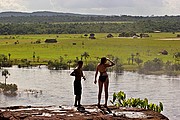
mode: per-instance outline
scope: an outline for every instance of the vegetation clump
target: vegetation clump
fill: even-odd
[[[144,63],[144,65],[139,68],[138,73],[143,74],[165,74],[171,76],[175,76],[177,75],[177,71],[180,71],[180,64],[178,63],[174,63],[170,61],[167,61],[165,64],[161,59],[157,58],[152,59],[154,60],[148,60],[148,61]]]
[[[67,70],[69,67],[67,63],[55,61],[53,62],[54,61],[49,61],[48,64],[48,69],[53,70]]]
[[[97,62],[95,61],[91,61],[89,62],[83,66],[83,70],[86,71],[95,71],[96,70]]]
[[[3,92],[4,95],[11,96],[16,96],[17,95],[16,91],[17,93],[18,88],[16,84],[8,84],[0,83],[0,91]]]
[[[11,54],[8,54],[9,58],[5,55],[4,54],[0,54],[0,67],[12,67],[12,63],[10,59]]]
[[[0,91],[2,91],[5,95],[9,95],[12,96],[16,95],[16,92],[18,89],[16,84],[6,84],[6,81],[9,75],[10,75],[9,71],[5,69],[5,70],[2,71],[2,76],[6,77],[5,78],[5,83],[0,83]]]
[[[159,104],[160,105],[157,105],[153,103],[148,103],[148,99],[146,97],[144,100],[139,98],[132,98],[126,99],[126,94],[122,91],[117,92],[119,93],[114,93],[113,96],[113,100],[110,101],[112,104],[118,107],[133,107],[146,109],[155,111],[161,113],[159,112],[163,111],[163,105],[160,101]]]

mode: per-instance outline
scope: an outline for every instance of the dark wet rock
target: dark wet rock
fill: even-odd
[[[80,107],[68,106],[39,106],[41,107],[35,106],[16,106],[0,108],[0,120],[26,120],[58,120],[62,119],[69,120],[168,120],[168,118],[161,114],[157,112],[142,109],[138,108],[125,108],[121,107],[119,108],[112,106],[107,107],[101,106],[100,110],[96,105],[85,105]]]

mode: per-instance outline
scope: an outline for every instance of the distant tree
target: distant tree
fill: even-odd
[[[174,53],[173,57],[175,60],[175,62],[179,62],[180,60],[180,52],[175,52],[177,53]]]
[[[127,58],[128,64],[129,66],[130,64],[131,58]]]
[[[37,62],[41,61],[40,60],[40,56],[37,56]]]
[[[88,52],[84,52],[81,56],[81,59],[84,58],[86,62],[86,66],[87,64],[87,58],[89,58],[89,56],[90,56]]]
[[[33,52],[33,62],[35,62],[35,54],[37,53]]]
[[[139,58],[135,58],[135,62],[139,65],[138,66],[142,63],[144,63],[142,62],[144,61]]]
[[[64,54],[64,57],[67,58],[68,54]]]
[[[114,57],[115,66],[114,69],[116,73],[122,73],[124,70],[122,62],[121,63],[120,58],[116,57]]]
[[[2,76],[6,77],[5,78],[5,86],[6,84],[6,80],[10,74],[8,70],[4,69],[2,72]]]
[[[135,56],[132,52],[131,56],[132,64],[134,63],[134,58]]]
[[[144,66],[144,70],[155,71],[157,71],[162,70],[163,66],[163,64],[164,64],[162,60],[158,58],[154,58],[151,62],[149,59],[146,63],[145,61],[143,68]]]
[[[64,59],[61,55],[59,59],[60,61],[60,63],[62,63]]]
[[[11,54],[9,53],[8,52],[9,62],[10,60]]]
[[[70,65],[72,62],[72,60],[69,60],[67,61],[69,69],[70,71]]]

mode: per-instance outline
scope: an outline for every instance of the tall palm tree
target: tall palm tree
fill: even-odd
[[[2,76],[6,77],[5,78],[5,86],[6,84],[6,80],[8,77],[8,75],[10,75],[9,71],[5,69],[5,70],[2,71]]]
[[[81,58],[85,57],[84,58],[86,62],[86,66],[87,64],[87,58],[89,58],[89,56],[90,56],[88,52],[84,52],[81,56]]]
[[[37,62],[41,61],[40,60],[40,56],[37,56]]]
[[[68,60],[67,62],[69,67],[69,71],[70,69],[70,65],[72,62],[72,60]]]
[[[135,56],[132,52],[131,56],[132,64],[134,63],[134,58]]]
[[[10,61],[11,54],[9,53],[8,52],[9,60]]]
[[[35,52],[33,52],[33,62],[35,62]]]
[[[64,59],[61,55],[59,59],[60,61],[60,63],[62,63]]]
[[[175,52],[177,53],[174,53],[173,57],[175,60],[175,62],[179,61],[178,62],[180,61],[180,52]]]

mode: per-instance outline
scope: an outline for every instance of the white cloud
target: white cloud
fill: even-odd
[[[122,14],[141,15],[153,15],[151,14],[157,15],[174,14],[178,14],[180,4],[176,4],[178,3],[178,0],[67,0],[51,0],[54,4],[54,9],[57,11],[70,12],[83,13],[102,14],[118,14],[118,15]]]
[[[178,0],[163,0],[164,8],[164,13],[168,14],[172,14],[172,13],[176,14],[180,14],[179,10],[180,12],[180,6],[179,8],[180,4],[180,1]]]
[[[75,13],[92,14],[98,14],[119,15],[125,14],[134,15],[167,15],[175,15],[179,14],[180,8],[180,4],[179,0],[0,0],[0,5],[1,11],[13,10],[18,11],[31,11],[29,12],[44,10],[48,11],[67,12]]]
[[[0,0],[0,5],[1,11],[19,11],[24,10],[27,8],[21,3],[23,3],[22,0]]]

